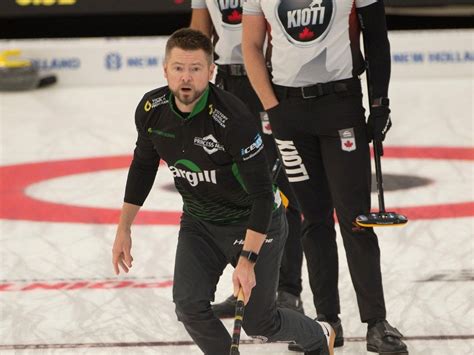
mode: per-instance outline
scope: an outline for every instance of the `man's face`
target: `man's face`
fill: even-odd
[[[208,62],[206,53],[202,50],[185,50],[175,47],[170,52],[164,66],[164,73],[171,91],[178,101],[187,106],[196,103],[207,87],[209,81],[213,77],[214,64]]]

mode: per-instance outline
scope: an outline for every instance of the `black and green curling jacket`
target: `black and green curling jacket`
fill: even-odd
[[[125,194],[125,202],[141,206],[151,190],[161,158],[166,162],[173,175],[175,185],[183,200],[183,212],[211,223],[224,224],[248,220],[248,228],[261,233],[266,233],[276,201],[267,163],[263,149],[263,143],[254,119],[240,100],[210,83],[208,87],[186,119],[176,108],[174,96],[167,86],[152,91],[144,95],[136,110],[135,119],[138,135],[132,163],[129,170]]]

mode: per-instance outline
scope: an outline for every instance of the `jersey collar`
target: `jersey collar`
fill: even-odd
[[[176,115],[181,118],[185,120],[188,120],[192,118],[201,112],[206,106],[209,94],[209,84],[206,89],[197,102],[189,116],[185,118],[180,115],[175,108],[175,103],[174,96],[172,92],[170,92],[169,99],[169,104],[172,111]]]

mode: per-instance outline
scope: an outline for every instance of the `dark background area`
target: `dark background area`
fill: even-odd
[[[46,37],[50,38],[65,37],[91,37],[168,35],[178,28],[189,26],[190,14],[179,14],[161,14],[142,15],[111,15],[89,16],[71,16],[51,17],[47,16],[35,17],[0,19],[0,38],[39,38]],[[447,17],[387,15],[387,23],[389,30],[432,29],[473,28],[473,17]]]
[[[190,22],[191,0],[0,0],[0,38],[8,39],[19,38],[101,37],[170,35],[176,29],[188,26]],[[473,28],[474,0],[384,0],[387,14],[387,22],[389,30]]]

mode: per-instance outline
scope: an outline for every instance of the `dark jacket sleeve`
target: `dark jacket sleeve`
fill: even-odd
[[[250,113],[249,114],[245,108],[237,112],[245,111],[239,119],[227,128],[226,140],[226,149],[231,155],[238,168],[245,190],[250,196],[253,202],[247,228],[265,235],[268,230],[271,220],[274,202],[274,197],[271,178],[266,157],[263,151],[263,142],[258,130]]]
[[[153,145],[144,123],[147,117],[143,109],[143,99],[136,109],[135,120],[138,136],[132,162],[129,169],[125,192],[124,201],[131,204],[142,206],[148,195],[153,185],[159,165],[160,158]]]
[[[253,201],[251,213],[249,218],[248,229],[264,234],[266,234],[270,225],[274,202],[274,197],[268,165],[265,154],[262,151],[250,160],[244,162],[242,161],[237,163],[238,168],[247,191]]]
[[[383,0],[378,0],[377,2],[368,6],[356,9],[357,10],[363,33],[366,51],[366,57],[369,63],[371,91],[371,98],[387,97],[391,70],[391,63],[390,46],[387,34],[387,30],[384,5]]]

